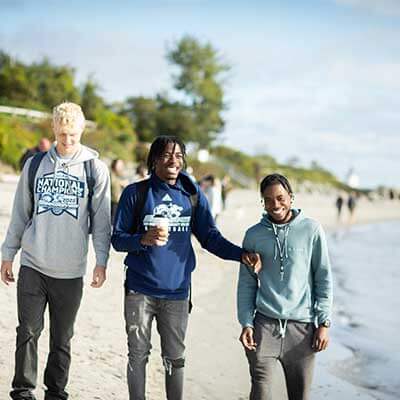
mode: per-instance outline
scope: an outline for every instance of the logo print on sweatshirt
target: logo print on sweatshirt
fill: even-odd
[[[143,221],[144,226],[147,231],[151,226],[154,226],[153,220],[155,216],[162,216],[169,219],[169,231],[176,232],[184,232],[189,230],[191,216],[181,216],[184,207],[172,203],[166,204],[161,204],[155,207],[152,214],[146,215]]]
[[[84,198],[85,188],[85,183],[80,181],[78,177],[68,174],[63,171],[58,171],[56,174],[52,173],[46,174],[36,180],[35,193],[39,194],[37,214],[41,214],[49,211],[54,215],[58,216],[63,214],[65,212],[78,220],[79,204],[79,198]]]
[[[168,202],[172,201],[172,199],[169,195],[168,192],[162,199],[163,202]]]

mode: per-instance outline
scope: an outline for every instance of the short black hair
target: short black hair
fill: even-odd
[[[261,195],[262,195],[267,187],[278,184],[282,185],[283,188],[291,195],[293,195],[293,191],[291,186],[287,178],[284,176],[280,174],[276,173],[268,175],[261,181],[260,186],[260,191]]]
[[[151,146],[147,159],[147,163],[148,171],[152,171],[155,167],[155,163],[162,155],[165,150],[166,146],[169,144],[179,145],[183,156],[184,170],[187,166],[186,161],[186,149],[185,145],[182,140],[175,136],[163,135],[156,137]]]

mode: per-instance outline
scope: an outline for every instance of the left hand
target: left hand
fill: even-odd
[[[316,330],[314,334],[313,342],[312,346],[315,352],[319,352],[326,349],[328,347],[329,339],[329,328],[323,327],[325,326],[321,326],[316,329]]]
[[[257,273],[261,270],[262,266],[261,258],[259,254],[257,253],[244,252],[242,255],[241,259],[242,263],[252,268],[253,268],[254,272]]]
[[[93,271],[93,279],[91,285],[91,287],[95,288],[99,288],[102,286],[106,279],[106,269],[104,266],[96,265],[96,266]]]

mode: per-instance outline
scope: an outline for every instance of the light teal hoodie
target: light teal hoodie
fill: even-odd
[[[301,211],[293,209],[294,217],[289,223],[282,225],[273,224],[266,213],[262,218],[260,222],[247,230],[243,243],[243,248],[261,254],[263,269],[257,274],[242,263],[240,267],[237,298],[238,318],[242,327],[252,327],[256,311],[268,317],[283,320],[292,320],[302,322],[313,322],[320,323],[330,318],[332,303],[332,280],[330,263],[324,231],[318,222],[310,218],[305,217]],[[283,274],[281,270],[280,255],[283,259]],[[275,232],[279,239],[279,244],[276,238]]]

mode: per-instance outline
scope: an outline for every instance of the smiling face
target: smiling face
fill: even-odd
[[[73,155],[78,151],[80,147],[80,143],[82,132],[76,131],[65,130],[60,127],[59,131],[55,131],[55,136],[57,143],[56,148],[58,153],[62,156],[69,156]]]
[[[181,149],[179,145],[175,143],[167,143],[162,154],[160,156],[155,162],[155,166],[154,170],[157,176],[162,180],[170,184],[175,184],[180,171],[182,170],[184,162],[184,157]]]
[[[58,153],[63,156],[70,156],[74,154],[79,150],[81,137],[85,126],[85,118],[80,106],[74,103],[66,102],[60,104],[53,109],[53,129],[57,143],[56,148]]]
[[[262,194],[264,202],[264,207],[272,221],[278,224],[282,224],[286,223],[290,221],[292,215],[291,208],[291,204],[292,196],[281,184],[277,183],[266,187]]]

